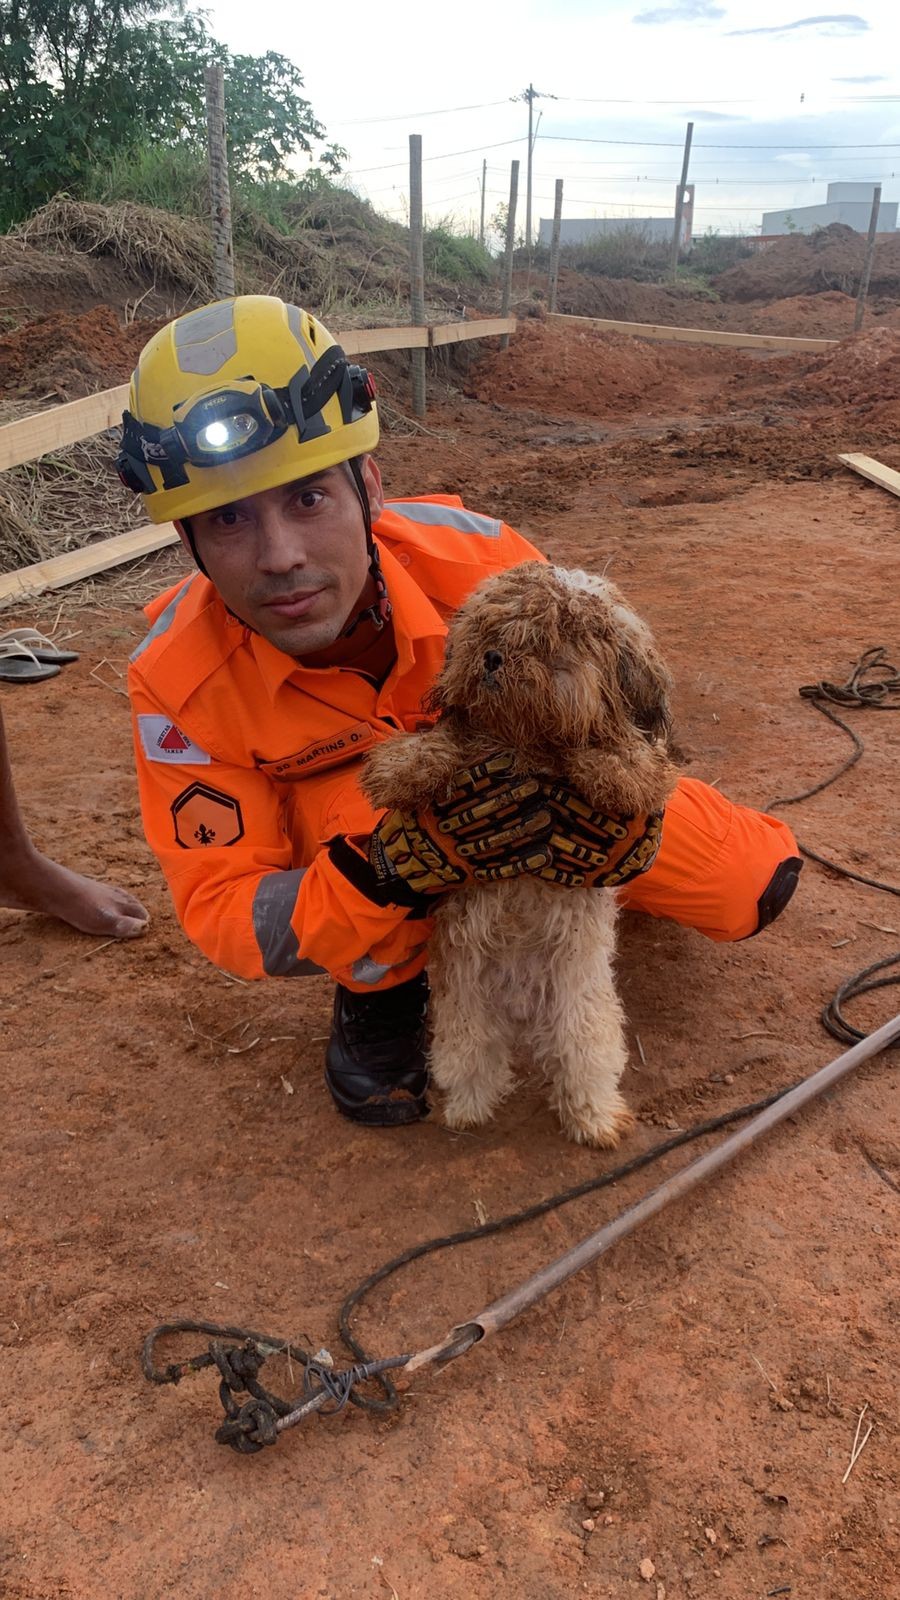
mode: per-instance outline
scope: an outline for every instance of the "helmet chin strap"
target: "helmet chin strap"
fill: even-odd
[[[180,518],[180,525],[186,534],[192,556],[197,567],[204,576],[209,578],[209,574],[200,556],[190,518]]]
[[[361,623],[370,620],[378,632],[390,621],[392,609],[377,547],[373,536],[370,504],[359,457],[353,457],[347,463],[362,509],[369,564],[368,572],[374,583],[376,594],[373,604],[359,611],[343,631],[342,637],[350,637]]]

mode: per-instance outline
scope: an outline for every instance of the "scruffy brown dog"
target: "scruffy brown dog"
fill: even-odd
[[[376,805],[414,809],[448,796],[451,774],[500,750],[514,752],[514,773],[564,781],[594,810],[614,819],[659,814],[677,777],[668,752],[668,677],[649,632],[610,583],[598,577],[531,562],[491,577],[477,589],[450,621],[446,662],[432,695],[439,722],[425,733],[395,736],[368,757],[365,788]],[[622,1012],[613,981],[616,899],[613,887],[560,887],[548,874],[466,885],[448,895],[437,911],[428,960],[433,1008],[432,1075],[445,1097],[445,1120],[453,1128],[485,1122],[513,1086],[513,1059],[525,1057],[542,1071],[566,1135],[579,1142],[612,1149],[633,1121],[617,1086],[626,1062]]]

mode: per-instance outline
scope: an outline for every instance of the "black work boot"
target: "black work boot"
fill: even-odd
[[[394,1126],[416,1122],[428,1115],[425,1034],[428,988],[425,973],[391,989],[362,995],[337,984],[332,1031],[326,1051],[325,1080],[339,1111],[350,1120],[374,1126]]]

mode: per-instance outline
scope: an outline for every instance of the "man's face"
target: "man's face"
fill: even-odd
[[[190,519],[197,550],[215,587],[230,610],[281,651],[300,658],[326,649],[338,639],[360,605],[370,601],[368,563],[362,510],[348,467],[343,463],[324,472],[248,496],[211,511],[199,512]],[[384,505],[380,473],[372,457],[363,458],[362,468],[374,522]]]

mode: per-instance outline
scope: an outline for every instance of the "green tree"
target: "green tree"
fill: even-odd
[[[78,195],[90,169],[132,145],[202,143],[205,129],[204,67],[211,61],[220,61],[225,72],[231,160],[236,172],[255,176],[284,176],[292,158],[324,144],[325,132],[303,94],[303,76],[292,62],[273,51],[259,57],[232,54],[211,35],[204,15],[180,0],[0,0],[0,217],[6,226],[63,188]],[[344,151],[331,144],[320,151],[319,159],[330,171],[338,171]]]

